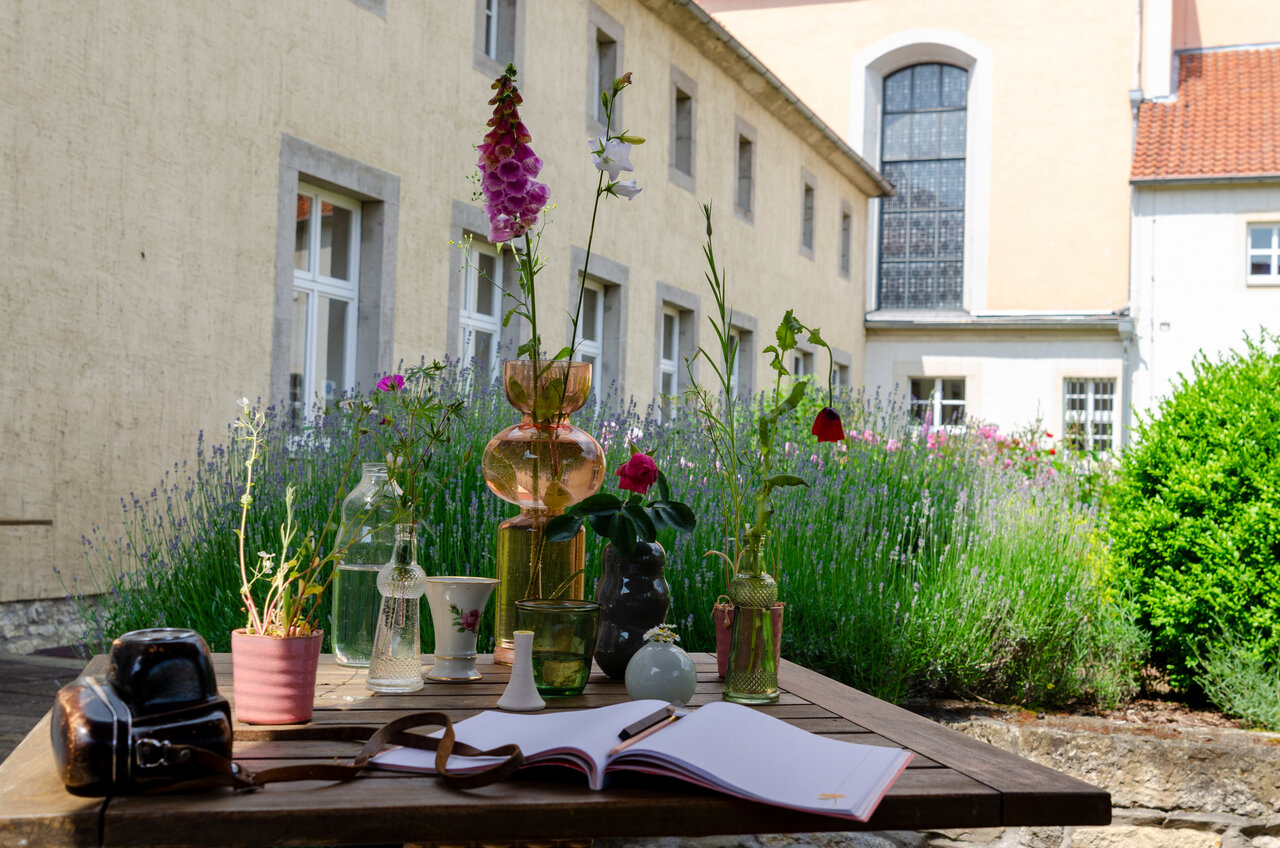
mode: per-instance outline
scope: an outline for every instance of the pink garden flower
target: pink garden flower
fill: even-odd
[[[385,377],[377,383],[377,389],[385,392],[398,390],[403,388],[405,384],[405,379],[402,375],[394,374]]]
[[[634,453],[626,463],[617,469],[615,473],[619,478],[619,488],[636,492],[643,495],[657,481],[658,471],[655,461],[649,455],[641,453]]]
[[[493,87],[497,92],[489,102],[494,108],[493,116],[486,125],[491,128],[477,148],[482,190],[486,199],[485,208],[491,226],[490,241],[503,242],[522,235],[537,223],[539,213],[547,204],[549,193],[547,186],[533,179],[540,173],[543,162],[530,147],[531,135],[520,119],[518,109],[522,99],[514,83],[515,69],[509,65],[507,71],[493,83]]]

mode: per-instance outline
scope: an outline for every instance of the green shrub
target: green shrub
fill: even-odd
[[[1253,635],[1251,649],[1259,658],[1280,648],[1280,453],[1280,356],[1275,335],[1263,331],[1260,340],[1245,339],[1244,348],[1214,363],[1199,355],[1190,377],[1184,375],[1153,416],[1138,420],[1136,444],[1125,452],[1112,498],[1110,524],[1117,554],[1127,566],[1143,607],[1144,621],[1152,631],[1157,660],[1167,666],[1173,686],[1193,689],[1198,655],[1214,652],[1221,628]]]

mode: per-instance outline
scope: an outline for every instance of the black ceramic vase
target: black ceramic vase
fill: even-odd
[[[605,546],[602,556],[602,575],[596,591],[596,601],[600,607],[600,625],[594,658],[606,675],[613,679],[623,679],[630,659],[643,645],[646,631],[664,622],[670,605],[670,592],[664,576],[665,552],[659,543],[638,542],[635,552],[631,556],[622,555],[611,543]]]

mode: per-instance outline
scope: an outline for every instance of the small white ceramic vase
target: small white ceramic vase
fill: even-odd
[[[427,576],[426,594],[431,612],[435,637],[434,664],[426,676],[431,680],[460,681],[480,679],[481,675],[475,667],[477,636],[481,618],[489,598],[499,581],[493,578],[455,576]]]
[[[634,700],[655,699],[687,705],[696,688],[696,669],[686,652],[677,645],[659,641],[648,641],[630,658],[625,673],[625,685],[629,696]]]
[[[518,630],[513,632],[514,644],[514,654],[509,684],[497,704],[500,709],[512,711],[535,711],[544,708],[545,702],[537,690],[534,679],[532,665],[532,644],[534,633],[530,630]]]

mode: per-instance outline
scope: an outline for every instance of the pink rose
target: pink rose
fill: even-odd
[[[634,453],[626,463],[617,469],[615,473],[619,478],[619,488],[629,490],[643,494],[657,481],[658,469],[652,457],[642,453]]]

